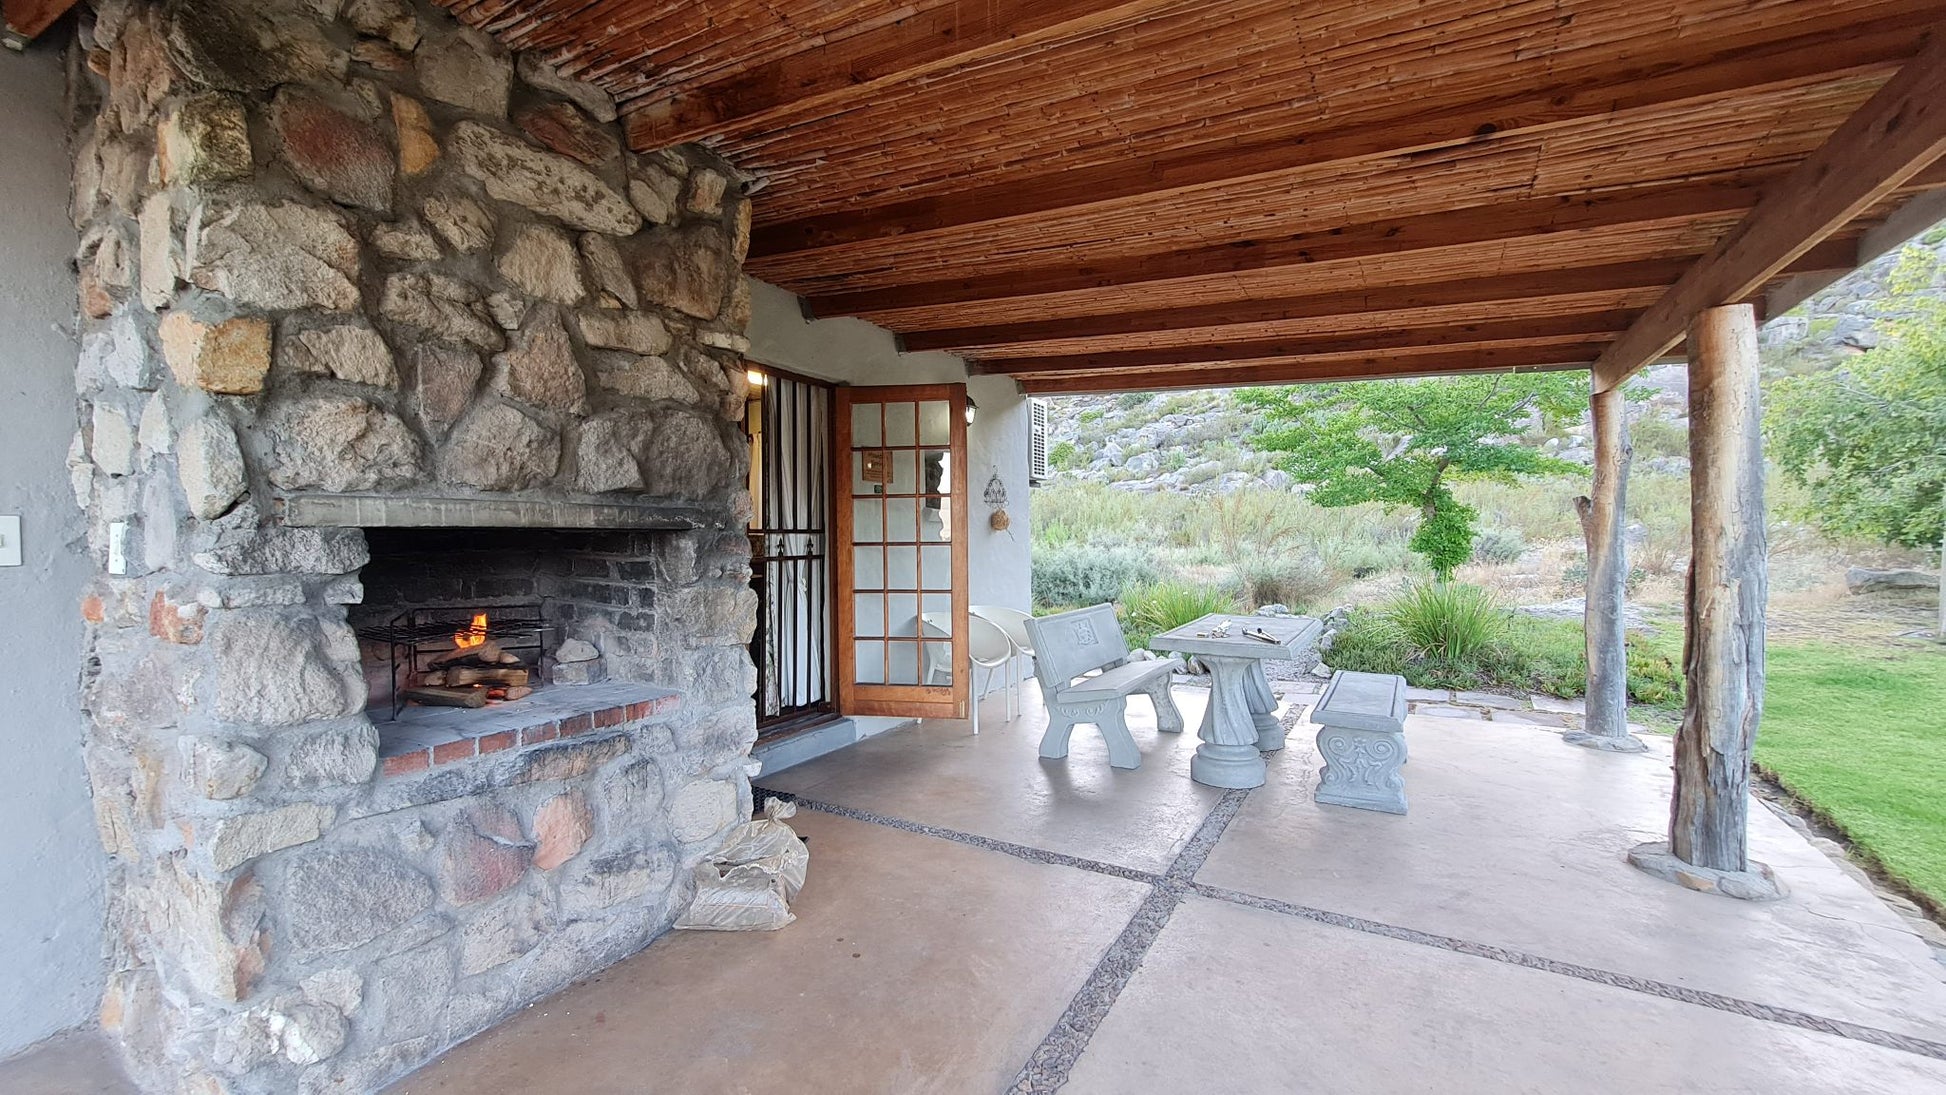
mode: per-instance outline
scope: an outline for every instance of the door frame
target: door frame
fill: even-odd
[[[922,718],[966,718],[970,708],[970,672],[966,672],[969,605],[966,392],[965,383],[858,387],[840,384],[835,391],[831,478],[834,504],[833,583],[835,591],[836,673],[839,710],[841,714]],[[874,684],[857,683],[852,480],[852,412],[854,404],[941,401],[949,404],[949,490],[944,493],[956,504],[950,506],[951,586],[954,619],[951,638],[952,681],[949,686]]]

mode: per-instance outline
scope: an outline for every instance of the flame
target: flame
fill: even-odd
[[[465,650],[480,646],[485,642],[487,637],[488,614],[482,613],[474,616],[471,625],[466,629],[455,633],[453,637],[456,649]]]

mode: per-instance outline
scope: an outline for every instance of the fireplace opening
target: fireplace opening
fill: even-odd
[[[648,677],[655,643],[657,545],[666,533],[636,530],[367,528],[371,559],[360,574],[366,597],[349,615],[359,644],[366,685],[367,713],[380,732],[380,752],[388,773],[412,771],[636,718],[675,694]]]
[[[376,721],[383,710],[385,722],[395,722],[408,704],[474,709],[524,699],[542,685],[541,664],[552,628],[544,622],[542,603],[472,608],[415,608],[402,611],[383,624],[369,624],[356,630],[361,642],[384,648],[385,704],[368,702],[368,712]],[[381,667],[368,663],[368,679]]]

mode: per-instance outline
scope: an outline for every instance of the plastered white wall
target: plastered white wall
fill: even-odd
[[[77,606],[89,570],[64,462],[75,421],[73,380],[77,350],[71,335],[75,288],[70,259],[77,242],[66,211],[70,170],[62,112],[64,79],[59,51],[42,44],[22,55],[0,54],[0,275],[0,513],[21,515],[25,565],[0,570],[0,756],[0,878],[5,884],[5,912],[0,914],[0,1058],[51,1034],[93,1020],[101,988],[102,852],[96,839],[81,754],[82,726],[77,694],[83,632]]]
[[[806,321],[794,294],[751,278],[753,313],[749,331],[751,360],[827,380],[861,386],[965,382],[978,411],[968,431],[969,561],[971,603],[1030,609],[1028,446],[1030,423],[1027,400],[1010,377],[969,375],[964,360],[943,352],[899,353],[892,332],[860,320],[847,318]],[[997,472],[1007,496],[1011,527],[1003,532],[989,528],[990,507],[982,500],[989,481]]]

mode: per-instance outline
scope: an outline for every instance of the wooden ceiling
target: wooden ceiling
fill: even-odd
[[[897,5],[828,0],[441,0],[461,18],[614,93],[638,150],[696,139],[763,181],[748,272],[801,294],[817,316],[858,315],[900,333],[909,349],[950,349],[1035,391],[1094,391],[1595,364],[1606,385],[1672,349],[1695,308],[1741,300],[1787,304],[1945,214],[1946,0],[1204,0],[913,0]]]

